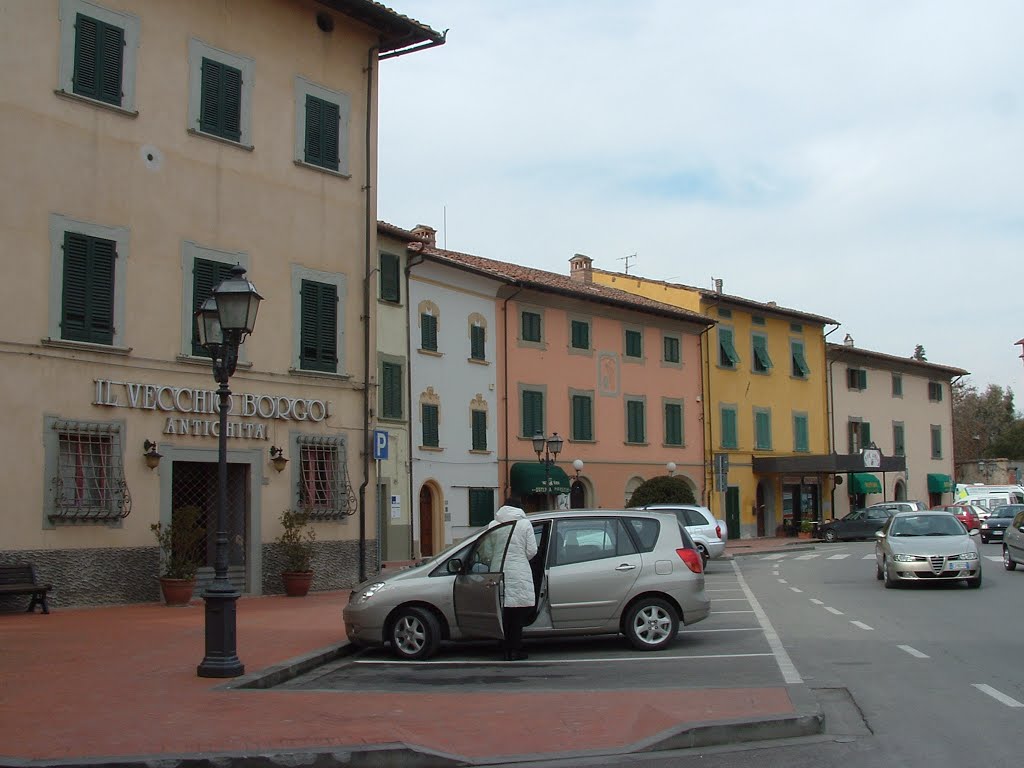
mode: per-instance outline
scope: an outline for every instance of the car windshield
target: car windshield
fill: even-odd
[[[1024,510],[1024,505],[1004,505],[993,510],[990,515],[990,519],[995,518],[1007,518],[1011,519],[1019,512]]]
[[[929,536],[965,536],[965,528],[954,516],[942,514],[933,514],[931,515],[911,515],[894,518],[888,535],[896,537]]]

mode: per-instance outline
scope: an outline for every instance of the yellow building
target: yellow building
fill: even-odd
[[[264,298],[254,333],[242,346],[228,421],[228,532],[230,578],[244,593],[281,592],[282,552],[275,544],[282,510],[310,508],[317,537],[314,589],[351,585],[376,566],[376,485],[368,443],[376,386],[373,331],[376,306],[366,287],[376,265],[377,62],[418,47],[442,44],[444,36],[371,0],[34,0],[3,3],[0,50],[7,72],[0,90],[0,160],[6,180],[0,212],[5,276],[0,304],[0,392],[4,406],[3,515],[0,525],[0,562],[33,561],[60,605],[156,600],[159,560],[151,524],[169,522],[183,510],[197,518],[199,590],[213,571],[219,422],[211,360],[194,335],[193,312],[234,265],[241,264]]]
[[[836,465],[829,446],[825,325],[839,325],[830,318],[724,293],[719,280],[713,290],[592,269],[592,280],[715,318],[717,325],[702,337],[703,399],[707,492],[705,502],[718,518],[726,520],[730,537],[770,536],[797,530],[801,521],[831,518],[831,491]]]

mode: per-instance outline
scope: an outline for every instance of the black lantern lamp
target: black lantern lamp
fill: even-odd
[[[147,467],[154,470],[159,464],[162,456],[157,450],[157,443],[156,443],[147,439],[144,442],[144,454],[143,454]]]
[[[228,579],[227,501],[227,416],[230,405],[229,377],[236,371],[239,346],[253,329],[261,297],[253,285],[245,276],[245,269],[236,264],[228,277],[213,290],[213,295],[204,301],[195,316],[199,343],[210,353],[214,377],[218,383],[219,409],[217,529],[213,580],[204,590],[205,612],[205,657],[197,668],[197,676],[217,678],[235,677],[244,674],[244,666],[237,656],[236,627],[236,603],[240,594]]]
[[[532,439],[533,447],[538,457],[538,461],[544,465],[545,471],[545,487],[548,498],[548,509],[553,508],[553,495],[551,491],[550,468],[556,462],[557,456],[561,451],[563,446],[563,438],[556,432],[549,437],[545,437],[542,433],[536,433]]]
[[[271,446],[270,451],[270,460],[275,470],[279,473],[285,469],[288,459],[283,456],[283,448],[274,446]]]

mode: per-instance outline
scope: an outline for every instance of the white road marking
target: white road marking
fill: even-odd
[[[787,580],[779,578],[778,581],[781,584],[787,584],[788,582]]]
[[[875,560],[876,558],[875,554],[867,554],[869,555],[865,555],[860,559],[865,560]]]
[[[843,554],[837,554],[829,556],[825,559],[832,560],[839,560],[848,558],[850,555],[848,552]]]
[[[748,631],[755,631],[759,632],[762,631],[760,627],[745,627],[741,628],[731,628],[709,629],[685,629],[686,634],[701,633],[735,632]]]
[[[917,658],[926,659],[931,658],[926,654],[922,653],[922,652],[910,646],[906,645],[898,645],[898,647],[907,653]]]
[[[732,566],[736,574],[738,582],[746,595],[763,630],[767,641],[774,655],[785,682],[789,684],[799,684],[803,682],[801,677],[773,627],[768,617],[761,607],[755,596],[747,584],[735,559]]]
[[[724,598],[717,597],[713,599],[715,602],[736,601],[746,601],[746,597]]]
[[[818,599],[811,598],[810,601],[814,604],[819,606],[824,605],[823,601],[822,601]]]
[[[726,611],[713,611],[713,615],[731,614],[748,613],[755,613],[755,610],[728,610]]]
[[[991,561],[996,562],[1002,562],[1003,558],[1000,556],[989,555],[985,555],[985,558]]]
[[[850,623],[864,630],[873,631],[874,628],[862,622],[854,620],[852,619]]]
[[[789,553],[782,552],[784,553],[776,553],[767,555],[760,558],[763,560],[777,560],[786,557]]]
[[[990,686],[985,684],[973,684],[974,687],[990,696],[1006,706],[1016,708],[1024,707],[1024,704],[1018,701]]]
[[[813,554],[808,554],[797,556],[794,560],[808,560],[822,556],[818,553],[811,553]]]
[[[728,592],[743,591],[737,587],[735,588],[727,588],[709,589],[704,590],[710,592]]]
[[[763,657],[771,657],[772,653],[749,653],[745,654],[721,654],[678,656],[666,656],[650,654],[645,654],[641,656],[574,658],[564,659],[536,659],[513,662],[504,662],[496,659],[486,660],[452,660],[408,661],[384,659],[375,659],[355,660],[353,664],[374,665],[406,665],[410,664],[456,666],[491,665],[499,663],[530,664],[562,664],[601,663],[627,661],[632,662],[645,661],[696,660]]]
[[[803,590],[800,589],[796,587],[790,587],[791,590],[796,593],[802,593]]]
[[[840,611],[832,607],[825,606],[825,610],[835,615],[845,615]]]

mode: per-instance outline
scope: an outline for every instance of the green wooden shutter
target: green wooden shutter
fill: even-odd
[[[802,378],[808,376],[810,372],[804,353],[804,346],[802,342],[793,341],[791,344],[792,370],[792,376]]]
[[[478,451],[487,451],[487,412],[480,410],[472,410],[472,449]]]
[[[683,441],[682,436],[682,406],[677,403],[665,403],[665,443],[668,445],[682,445]]]
[[[485,360],[485,329],[481,326],[475,325],[471,327],[471,358],[475,360]]]
[[[770,417],[768,413],[759,411],[755,412],[755,448],[759,450],[771,450],[771,438]]]
[[[625,354],[629,357],[642,357],[642,334],[638,331],[628,329],[625,333]]]
[[[733,333],[731,329],[724,328],[720,328],[718,332],[719,334],[719,366],[731,368],[740,362],[733,343]]]
[[[586,322],[573,320],[571,324],[571,346],[576,349],[590,349],[589,336],[589,326]]]
[[[337,372],[337,286],[330,284],[302,280],[300,292],[300,365],[301,369],[331,372]]]
[[[399,258],[392,254],[380,253],[380,296],[382,300],[396,303],[400,301]]]
[[[753,349],[754,353],[755,371],[763,372],[767,371],[773,367],[767,348],[767,339],[763,336],[753,336]]]
[[[116,255],[116,245],[113,241],[90,237],[78,233],[66,232],[64,244],[61,338],[109,345],[113,343],[114,270]]]
[[[544,434],[544,420],[543,393],[525,389],[522,394],[522,437],[531,438],[538,433]]]
[[[201,67],[200,131],[238,142],[241,137],[241,99],[242,79],[240,70],[223,63],[203,57]]]
[[[632,443],[645,443],[644,405],[643,401],[627,401],[627,442]]]
[[[193,263],[193,312],[194,314],[213,293],[213,289],[223,280],[230,276],[232,265],[226,263],[196,258]],[[191,326],[193,330],[192,355],[209,357],[209,353],[199,344],[198,333],[194,321]]]
[[[796,415],[794,418],[794,450],[804,452],[809,450],[808,420],[806,415]]]
[[[421,407],[422,435],[422,445],[428,447],[437,447],[439,444],[438,425],[439,417],[437,405],[423,403]]]
[[[75,24],[74,72],[72,79],[74,93],[118,106],[122,104],[122,92],[124,33],[123,29],[78,13]]]
[[[721,439],[722,447],[727,448],[736,448],[738,444],[736,416],[736,411],[731,408],[723,408],[721,412],[722,426],[722,435]]]
[[[893,429],[894,455],[899,456],[905,455],[904,425],[894,424]]]
[[[861,448],[865,448],[869,447],[872,441],[871,438],[871,430],[870,423],[866,422],[861,422],[860,432],[861,438]]]
[[[664,361],[670,363],[676,363],[680,362],[680,340],[674,337],[665,336],[663,340],[664,352]]]
[[[475,527],[484,526],[493,520],[495,511],[494,498],[494,490],[482,488],[469,488],[469,524]]]
[[[521,316],[522,330],[522,338],[524,341],[537,342],[541,342],[541,319],[539,314],[532,312],[523,312]]]
[[[305,161],[311,164],[337,171],[339,167],[339,135],[340,113],[338,105],[307,94],[305,109]]]
[[[592,401],[590,397],[586,395],[573,395],[572,400],[572,437],[576,440],[584,440],[588,441],[593,439],[592,408]]]
[[[403,414],[402,399],[402,364],[385,362],[382,365],[382,389],[381,416],[386,418],[401,419]]]
[[[431,315],[425,313],[421,315],[421,348],[430,351],[437,351],[437,318]]]

